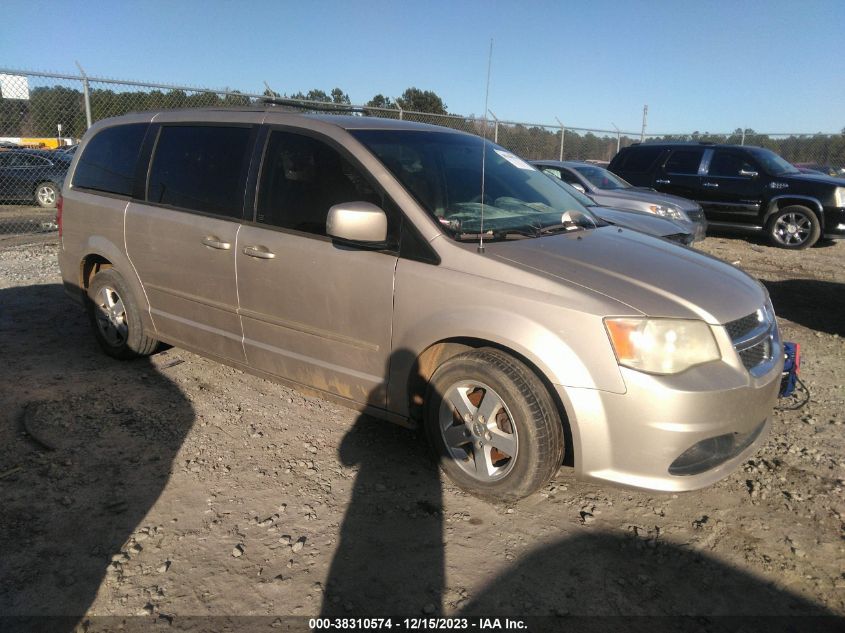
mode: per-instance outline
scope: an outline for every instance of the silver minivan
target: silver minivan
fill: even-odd
[[[572,466],[580,477],[652,490],[681,491],[707,486],[735,469],[765,438],[782,371],[782,348],[772,307],[763,285],[728,264],[672,243],[601,222],[562,188],[514,154],[476,136],[434,126],[359,116],[304,116],[272,108],[147,112],[101,121],[87,132],[69,170],[60,207],[60,264],[65,286],[88,310],[96,339],[107,354],[120,360],[153,353],[165,342],[410,427],[422,424],[446,474],[467,491],[494,500],[518,499],[545,485],[563,463]]]

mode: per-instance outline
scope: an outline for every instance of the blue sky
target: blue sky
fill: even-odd
[[[278,93],[342,87],[356,104],[380,92],[393,98],[412,85],[439,93],[451,112],[482,115],[489,39],[494,38],[490,107],[499,118],[553,123],[556,115],[569,127],[640,129],[643,103],[649,105],[648,130],[654,132],[727,131],[746,126],[762,132],[839,132],[845,125],[845,1],[761,1],[543,2],[404,1],[386,2],[189,1],[105,2],[4,0],[0,67],[75,72],[75,59],[92,75],[262,92],[265,79]]]

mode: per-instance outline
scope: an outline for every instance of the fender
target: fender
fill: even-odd
[[[401,415],[407,415],[409,403],[407,386],[416,361],[423,352],[431,346],[445,341],[463,338],[478,339],[508,349],[532,363],[542,374],[546,381],[554,385],[579,387],[625,393],[625,385],[600,319],[596,318],[595,327],[602,337],[595,337],[590,366],[557,333],[540,323],[501,308],[486,307],[481,311],[469,308],[461,308],[440,313],[433,318],[429,317],[411,324],[403,324],[403,331],[394,340],[388,390],[389,409]],[[595,362],[600,358],[607,358],[607,363]],[[397,353],[404,349],[410,353]]]

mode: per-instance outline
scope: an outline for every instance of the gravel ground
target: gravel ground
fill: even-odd
[[[845,457],[842,425],[845,420],[845,244],[826,245],[804,252],[786,252],[740,236],[709,237],[700,248],[761,278],[770,289],[785,339],[802,343],[804,379],[813,394],[809,405],[799,411],[775,411],[769,441],[736,474],[705,490],[678,495],[637,492],[577,482],[565,467],[544,490],[512,506],[492,505],[465,495],[440,477],[418,435],[174,348],[140,361],[118,362],[101,355],[81,311],[63,296],[53,242],[0,248],[0,410],[5,421],[0,430],[0,611],[4,615],[304,615],[471,614],[576,616],[581,615],[845,615]]]

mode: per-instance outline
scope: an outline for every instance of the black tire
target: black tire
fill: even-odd
[[[121,275],[113,269],[106,269],[97,273],[89,285],[87,306],[91,324],[98,342],[105,353],[114,358],[124,360],[150,355],[155,352],[159,345],[158,341],[144,334],[138,305]]]
[[[429,383],[426,396],[424,422],[427,438],[445,474],[457,485],[473,495],[493,501],[514,501],[536,492],[552,478],[562,463],[565,445],[562,423],[551,396],[536,374],[520,361],[496,349],[483,348],[460,354],[446,361],[436,370]],[[492,426],[486,426],[498,435],[491,436],[484,426],[478,427],[478,417],[464,424],[448,396],[466,388],[470,404],[475,396],[475,417],[485,408],[488,390],[473,387],[477,383],[490,388],[493,396],[501,403]],[[491,463],[499,473],[487,479],[478,473],[476,445],[484,445],[486,435],[486,450],[497,459]],[[450,432],[450,437],[463,434],[465,446],[449,448],[444,436]],[[515,450],[513,456],[503,453],[496,444],[509,438]]]
[[[34,198],[37,205],[43,208],[55,208],[60,192],[58,185],[49,181],[45,181],[38,184],[35,189],[35,194]]]
[[[801,250],[811,247],[819,240],[821,233],[821,226],[819,218],[813,211],[806,207],[798,205],[791,205],[778,211],[768,220],[766,229],[770,242],[775,246],[792,250]]]

